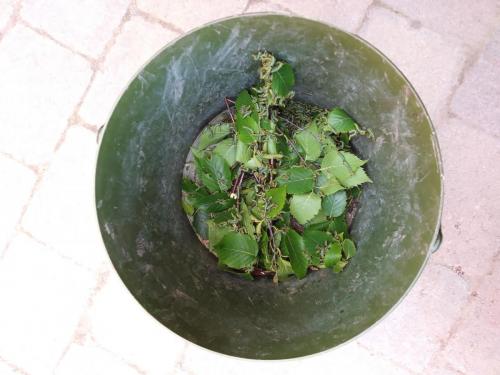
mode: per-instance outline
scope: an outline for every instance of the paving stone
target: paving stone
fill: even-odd
[[[469,287],[466,281],[449,268],[434,264],[431,259],[417,283],[400,305],[383,320],[359,339],[360,343],[374,352],[418,373],[422,372],[431,361],[434,353],[440,349],[442,339],[447,336],[453,325],[459,317],[469,295]]]
[[[243,375],[268,374],[278,374],[283,375],[306,374],[329,375],[333,373],[383,375],[411,375],[408,371],[368,351],[354,342],[347,344],[326,352],[307,357],[282,361],[249,361],[231,357],[223,356],[200,347],[190,344],[184,356],[184,360],[177,370],[176,375],[193,374],[216,375],[231,375],[237,373]]]
[[[132,375],[139,375],[139,372],[134,369],[115,356],[104,350],[93,345],[86,345],[72,344],[53,374],[58,375]]]
[[[453,90],[454,86],[458,83],[458,78],[465,61],[465,49],[461,46],[437,33],[422,27],[417,29],[406,19],[389,10],[379,7],[373,7],[368,14],[368,18],[360,32],[360,35],[376,46],[400,68],[417,90],[435,123],[439,124],[442,116],[446,114],[446,103]]]
[[[0,374],[5,375],[19,375],[19,372],[16,372],[13,367],[10,366],[0,361]]]
[[[288,9],[279,4],[274,3],[269,1],[263,1],[265,0],[261,1],[252,1],[248,7],[246,11],[246,13],[266,12],[272,12],[290,15],[294,14]]]
[[[179,34],[136,16],[125,24],[121,33],[107,56],[81,106],[80,115],[88,122],[94,125],[99,126],[107,121],[116,102],[123,91],[142,66],[159,50]]]
[[[458,88],[453,98],[451,105],[451,111],[460,117],[467,120],[476,127],[484,130],[490,134],[500,138],[500,104],[500,28],[494,39],[488,44],[476,63],[467,71],[462,85]]]
[[[474,47],[481,44],[488,36],[494,27],[498,26],[500,22],[500,3],[495,0],[477,0],[472,3],[460,0],[435,1],[431,0],[421,0],[417,1],[409,0],[382,0],[383,3],[388,5],[393,9],[404,14],[419,23],[434,30],[439,32],[444,35],[452,35]]]
[[[167,329],[146,312],[125,287],[114,271],[112,271],[108,282],[95,298],[92,308],[85,317],[89,330],[89,334],[99,345],[115,354],[144,373],[150,375],[171,373],[177,361],[180,357],[184,349],[185,341]]]
[[[496,65],[500,64],[500,26],[493,35],[491,40],[487,44],[486,48],[482,51],[482,56],[484,59],[492,64]]]
[[[432,363],[426,368],[422,374],[429,375],[464,375],[464,373],[452,366],[447,360],[442,353],[436,353],[435,357]]]
[[[372,1],[368,0],[343,1],[333,0],[313,0],[309,1],[295,0],[273,0],[272,2],[280,5],[299,15],[328,23],[351,32],[356,30],[360,25],[368,7]]]
[[[130,0],[86,0],[82,1],[54,0],[24,0],[22,8],[21,17],[34,26],[42,29],[59,41],[86,55],[96,58],[102,53],[106,44],[111,38],[114,31],[120,23],[127,9]]]
[[[0,155],[0,175],[2,179],[0,199],[1,214],[0,215],[0,256],[6,245],[9,239],[13,236],[15,227],[20,217],[23,207],[28,203],[28,199],[36,179],[35,173],[18,163],[12,160]]]
[[[2,31],[7,24],[14,10],[14,6],[16,2],[17,1],[11,0],[0,0],[0,10],[1,8],[0,17],[0,32]]]
[[[21,224],[28,231],[38,239],[49,245],[60,254],[90,268],[98,269],[107,258],[98,227],[94,199],[94,184],[95,160],[97,152],[96,135],[90,131],[81,127],[71,127],[66,135],[65,140],[45,174],[34,196]]]
[[[137,0],[137,6],[142,10],[171,24],[184,30],[189,30],[214,20],[238,14],[242,12],[247,4],[248,0],[233,0],[229,1],[205,0],[161,1],[163,0]]]
[[[500,246],[500,234],[498,228],[500,221],[500,184],[500,167],[498,163],[500,159],[500,140],[474,128],[472,124],[468,124],[458,119],[452,119],[437,129],[444,165],[444,185],[445,189],[443,218],[442,218],[444,241],[441,247],[433,256],[433,260],[452,267],[467,280],[474,284],[478,278],[482,277],[489,266],[492,258]]]
[[[29,373],[38,375],[51,374],[53,369],[65,348],[70,342],[95,281],[94,275],[82,268],[72,264],[26,236],[20,234],[10,245],[0,263],[0,298],[2,305],[0,312],[0,357],[23,368]]]
[[[462,321],[449,341],[443,354],[454,367],[466,374],[496,375],[500,374],[500,336],[498,332],[500,325],[500,249],[498,246],[496,260],[490,266],[490,270],[486,275],[481,286],[477,289],[470,306],[465,312]]]
[[[48,39],[23,26],[17,26],[6,34],[0,44],[0,83],[0,124],[2,124],[2,135],[0,139],[0,150],[10,154],[30,164],[40,164],[49,160],[55,146],[61,135],[74,108],[80,99],[91,77],[91,70],[88,62]]]

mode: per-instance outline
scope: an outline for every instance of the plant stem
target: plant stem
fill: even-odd
[[[305,163],[305,161],[303,157],[302,157],[300,153],[297,149],[292,141],[283,133],[284,138],[286,139],[289,144],[294,150],[297,154],[303,163]]]
[[[243,170],[241,170],[238,176],[235,180],[231,189],[230,196],[232,198],[237,200],[237,206],[239,209],[239,192],[245,173]]]
[[[304,129],[294,123],[288,119],[284,117],[280,116],[277,116],[281,119],[293,126],[300,130],[302,130]]]
[[[227,109],[228,112],[233,123],[234,125],[235,121],[229,105],[229,102],[235,103],[236,102],[232,101],[226,97],[224,99]]]
[[[270,221],[267,221],[268,230],[269,234],[271,248],[273,255],[272,260],[272,264],[275,265],[276,263],[276,248],[274,239],[274,235]]]
[[[291,227],[300,234],[303,234],[304,230],[304,227],[300,224],[299,224],[295,218],[291,217],[290,222]]]

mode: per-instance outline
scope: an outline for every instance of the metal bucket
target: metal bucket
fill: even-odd
[[[143,307],[166,327],[188,340],[214,351],[245,358],[280,359],[307,355],[334,347],[358,335],[379,320],[401,300],[418,277],[430,252],[439,245],[442,198],[441,160],[433,127],[423,104],[406,78],[384,55],[358,37],[321,23],[301,18],[269,14],[257,14],[226,19],[197,29],[167,46],[143,68],[121,96],[107,124],[100,144],[96,174],[96,205],[101,232],[110,257],[123,282]],[[292,278],[276,286],[270,280],[246,281],[218,269],[214,259],[198,240],[181,208],[180,195],[182,170],[190,145],[207,122],[223,110],[223,97],[233,96],[256,81],[257,66],[251,55],[265,48],[291,64],[296,72],[296,98],[328,108],[337,105],[343,107],[364,127],[372,129],[375,140],[360,139],[355,142],[356,151],[369,161],[366,168],[374,183],[364,187],[359,209],[352,226],[352,234],[359,251],[344,271],[338,275],[327,269],[312,273],[302,280]]]

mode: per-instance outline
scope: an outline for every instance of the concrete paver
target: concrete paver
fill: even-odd
[[[94,277],[88,271],[61,258],[42,245],[23,235],[18,235],[10,245],[0,265],[0,300],[3,301],[0,316],[0,356],[31,373],[39,375],[51,374],[69,342],[87,303],[87,299],[94,284]]]
[[[60,46],[51,40],[21,25],[17,25],[5,35],[1,42],[0,55],[0,85],[1,89],[0,110],[0,124],[2,124],[2,135],[0,139],[0,151],[8,153],[20,160],[30,164],[39,165],[47,162],[51,158],[54,148],[62,134],[74,109],[88,84],[92,73],[90,64],[79,56]]]
[[[450,0],[444,1],[422,0],[417,1],[409,0],[382,0],[382,3],[389,5],[393,9],[409,17],[416,22],[443,34],[453,36],[466,43],[473,48],[478,48],[489,36],[492,30],[500,24],[500,3],[495,0],[476,0],[473,4],[460,0]]]
[[[479,56],[478,60],[465,72],[465,76],[463,82],[454,95],[451,104],[451,111],[460,117],[469,121],[473,126],[484,130],[495,137],[500,138],[500,102],[500,26],[494,37]]]
[[[47,32],[50,36],[84,54],[94,58],[99,57],[107,42],[120,22],[127,9],[130,0],[91,0],[79,1],[57,0],[25,0],[23,4],[20,16],[30,24]]]
[[[107,257],[98,228],[94,205],[94,173],[97,150],[96,135],[90,131],[81,127],[72,127],[68,132],[62,145],[55,155],[52,163],[45,173],[21,223],[22,227],[36,238],[48,245],[62,256],[70,258],[80,264],[92,269],[98,269]]]
[[[214,20],[243,12],[249,0],[230,0],[232,1],[200,0],[168,1],[156,0],[137,0],[138,8],[157,17],[173,26],[185,31],[187,31],[203,24]]]
[[[402,71],[414,86],[422,99],[433,120],[438,124],[446,112],[448,99],[458,82],[458,78],[466,60],[466,51],[464,47],[431,30],[412,24],[410,20],[402,17],[393,11],[380,7],[372,7],[367,15],[367,19],[360,31],[360,35],[372,43],[393,61]]]
[[[16,225],[21,216],[22,211],[30,195],[36,179],[36,175],[33,171],[11,159],[4,156],[0,155],[0,174],[2,177],[2,193],[0,196],[0,205],[2,212],[0,216],[0,228],[3,228],[0,232],[0,257],[11,236],[13,236]]]
[[[132,78],[147,61],[162,47],[179,35],[177,32],[166,29],[141,17],[135,16],[124,24],[122,32],[118,35],[114,44],[111,48],[99,70],[82,104],[79,113],[84,120],[95,126],[100,126],[106,122],[117,100]]]

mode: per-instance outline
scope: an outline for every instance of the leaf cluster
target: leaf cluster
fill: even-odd
[[[196,232],[211,252],[217,256],[221,267],[249,278],[261,276],[272,277],[275,283],[292,275],[302,279],[309,270],[328,268],[340,273],[357,249],[349,235],[346,214],[351,203],[359,194],[361,185],[371,181],[363,167],[366,162],[352,152],[349,141],[355,136],[368,134],[342,109],[338,107],[328,110],[293,100],[295,77],[292,67],[267,52],[261,52],[255,57],[260,63],[259,74],[260,82],[255,86],[239,93],[230,112],[230,121],[208,125],[201,133],[192,149],[195,171],[193,178],[184,178],[182,189],[182,205]]]

